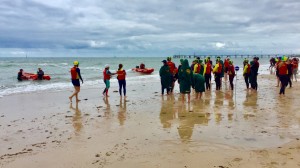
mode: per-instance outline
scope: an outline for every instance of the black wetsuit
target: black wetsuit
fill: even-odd
[[[22,78],[23,75],[22,72],[18,72],[18,77],[16,78],[20,81],[24,80]]]

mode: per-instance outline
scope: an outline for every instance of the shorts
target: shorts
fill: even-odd
[[[74,86],[80,86],[80,82],[79,79],[74,79],[76,80],[72,80],[73,87]]]
[[[104,80],[104,82],[106,86],[107,89],[111,88],[110,87],[110,80]]]

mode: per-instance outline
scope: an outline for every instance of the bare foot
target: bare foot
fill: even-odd
[[[72,102],[72,97],[69,97],[70,102]]]
[[[76,102],[80,102],[82,100],[78,99],[77,98]]]

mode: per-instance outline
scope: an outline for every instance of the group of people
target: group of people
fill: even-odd
[[[36,74],[37,74],[37,79],[39,80],[43,80],[44,75],[44,71],[40,68],[38,68],[38,70]],[[21,80],[25,79],[24,73],[23,69],[20,69],[17,76],[18,81],[23,81]]]
[[[228,57],[223,62],[220,57],[217,57],[215,65],[213,63],[210,59],[210,57],[205,58],[203,62],[199,57],[193,61],[190,66],[187,59],[181,59],[178,67],[177,68],[169,56],[167,59],[162,61],[164,65],[161,68],[159,72],[161,80],[162,92],[161,92],[163,96],[165,89],[168,95],[173,92],[175,82],[178,81],[180,92],[182,96],[182,100],[184,101],[184,95],[187,94],[189,102],[190,100],[191,87],[195,90],[196,95],[196,99],[200,99],[202,97],[202,93],[206,90],[211,90],[211,81],[212,75],[213,73],[216,85],[216,90],[220,90],[222,85],[222,79],[225,74],[226,82],[229,76],[230,87],[232,91],[234,89],[233,80],[235,76],[235,69],[232,61]]]
[[[234,91],[234,79],[236,75],[235,68],[232,60],[228,57],[223,60],[217,56],[215,66],[209,56],[202,60],[198,57],[197,59],[193,60],[190,66],[187,59],[180,59],[180,64],[177,68],[170,56],[167,59],[162,61],[163,65],[159,71],[161,82],[161,94],[164,95],[166,89],[166,94],[170,94],[174,91],[175,82],[177,81],[179,85],[179,89],[182,96],[182,100],[183,102],[186,94],[189,102],[190,100],[191,87],[195,90],[196,99],[201,99],[202,95],[205,90],[211,90],[211,80],[213,75],[216,85],[216,90],[221,90],[223,78],[225,82],[229,81],[230,89]],[[271,64],[270,69],[273,65],[276,70],[276,74],[281,84],[280,94],[285,94],[285,88],[289,83],[292,87],[292,77],[297,81],[296,75],[297,73],[299,60],[297,58],[289,59],[285,56],[275,59],[275,64],[271,58],[270,62]],[[259,58],[255,56],[251,62],[245,57],[243,64],[243,75],[246,86],[246,90],[250,88],[255,91],[258,89],[257,77],[259,68]],[[108,91],[110,87],[110,80],[113,75],[117,75],[119,86],[119,94],[126,96],[126,72],[123,68],[123,64],[119,64],[119,67],[116,73],[113,73],[109,70],[110,66],[106,64],[103,73],[103,79],[105,84],[105,88],[102,92],[104,96],[108,97]],[[83,80],[81,76],[78,61],[74,61],[74,67],[70,71],[71,73],[72,83],[75,89],[74,93],[69,98],[71,102],[74,96],[76,97],[76,101],[81,101],[77,98],[80,91],[80,79],[83,84]],[[144,64],[139,67],[144,69]]]
[[[284,57],[271,58],[270,61],[270,66],[269,68],[272,74],[273,68],[275,68],[275,72],[277,79],[277,86],[278,88],[280,84],[280,90],[279,94],[282,95],[286,94],[285,93],[285,88],[289,85],[291,88],[293,79],[297,82],[297,78],[299,59],[297,58],[291,58],[291,59],[286,56],[282,56]]]
[[[119,91],[121,97],[122,95],[122,89],[124,97],[126,97],[126,72],[123,68],[123,64],[119,64],[119,67],[116,73],[113,73],[109,70],[110,68],[111,67],[107,64],[105,67],[103,71],[103,80],[105,84],[105,87],[102,93],[105,97],[109,97],[108,92],[108,91],[110,87],[110,80],[113,75],[117,75],[117,77],[119,85]],[[80,91],[80,79],[83,84],[83,79],[82,79],[79,67],[79,63],[78,61],[74,61],[73,64],[74,65],[71,69],[70,71],[71,75],[71,80],[74,87],[74,93],[69,97],[70,101],[71,102],[72,102],[72,98],[75,96],[77,102],[81,100],[78,98],[78,94]]]

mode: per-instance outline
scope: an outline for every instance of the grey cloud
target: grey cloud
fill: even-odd
[[[239,51],[244,51],[256,53],[262,50],[273,52],[279,52],[278,48],[283,48],[282,52],[289,50],[299,51],[297,46],[300,28],[299,14],[300,1],[294,0],[247,0],[243,1],[235,0],[222,0],[214,1],[204,0],[200,1],[192,0],[188,1],[172,0],[159,1],[155,0],[148,1],[132,0],[98,1],[94,0],[72,1],[74,0],[60,1],[17,0],[13,1],[3,0],[0,6],[0,48],[43,48],[51,50],[63,49],[68,50],[97,50],[104,53],[113,51],[129,53],[155,53],[152,55],[180,52],[192,53],[197,52],[222,52],[227,53]],[[224,47],[216,47],[217,43],[224,43]]]

